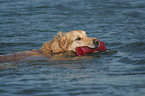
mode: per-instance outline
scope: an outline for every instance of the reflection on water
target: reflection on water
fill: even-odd
[[[63,61],[62,58],[55,58],[35,57],[31,57],[27,58],[14,62],[8,62],[0,65],[0,69],[6,69],[0,71],[0,94],[3,96],[14,96],[18,95],[41,96],[57,96],[70,96],[68,95],[77,96],[137,96],[145,96],[145,83],[144,85],[145,77],[145,59],[144,61],[145,53],[145,34],[144,29],[145,23],[145,9],[144,0],[135,1],[131,0],[120,1],[108,0],[72,0],[55,0],[51,1],[47,0],[24,0],[26,1],[18,0],[13,0],[13,2],[9,0],[1,0],[0,3],[0,46],[0,54],[4,54],[35,49],[39,49],[43,43],[52,39],[55,34],[59,31],[63,31],[65,32],[73,30],[85,30],[89,37],[96,37],[102,41],[104,41],[106,46],[108,50],[105,52],[79,58],[78,57],[66,58]]]

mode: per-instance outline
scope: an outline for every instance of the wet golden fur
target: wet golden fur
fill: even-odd
[[[51,57],[51,56],[55,56],[70,55],[75,55],[75,48],[81,46],[88,46],[92,48],[96,47],[95,46],[93,43],[93,40],[97,38],[92,38],[87,36],[85,31],[77,30],[73,30],[75,31],[71,31],[67,33],[64,33],[60,32],[49,42],[45,42],[39,50],[33,49],[35,50],[30,51],[26,51],[13,53],[5,55],[0,55],[0,62],[4,62],[13,61],[19,60],[25,57],[34,56],[38,55]],[[99,41],[98,38],[97,40]]]

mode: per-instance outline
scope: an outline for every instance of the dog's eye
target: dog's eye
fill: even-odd
[[[82,39],[79,37],[75,39],[78,41]]]

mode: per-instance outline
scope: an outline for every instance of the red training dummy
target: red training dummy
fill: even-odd
[[[86,46],[78,47],[76,49],[76,54],[79,56],[83,56],[91,53],[95,53],[99,52],[106,51],[106,49],[105,45],[103,41],[100,41],[98,47],[96,48],[90,48]]]

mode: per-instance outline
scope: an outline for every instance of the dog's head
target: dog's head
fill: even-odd
[[[98,45],[99,44],[99,40],[96,38],[92,38],[87,36],[85,31],[77,30],[73,31],[71,31],[67,33],[65,33],[59,32],[57,36],[55,36],[53,40],[50,41],[50,43],[44,43],[44,44],[41,49],[41,50],[45,51],[49,51],[53,53],[58,53],[64,51],[71,51],[75,52],[76,47],[87,46],[91,48],[96,48]]]
[[[85,31],[77,30],[75,31],[71,31],[67,33],[66,34],[67,39],[68,43],[68,50],[71,50],[75,52],[76,47],[87,46],[91,48],[96,48],[98,46],[99,42],[100,41],[96,38],[94,38],[88,37]]]

